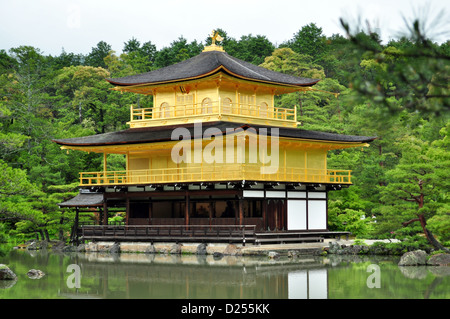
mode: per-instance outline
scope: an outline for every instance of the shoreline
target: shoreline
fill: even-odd
[[[398,240],[364,240],[362,244],[357,245],[355,240],[333,239],[326,239],[322,242],[297,243],[279,244],[263,244],[259,245],[251,244],[244,245],[240,244],[216,243],[185,243],[163,242],[156,243],[144,242],[114,242],[106,241],[92,242],[85,244],[81,244],[77,246],[65,245],[61,242],[32,242],[28,244],[23,244],[13,248],[15,249],[38,250],[45,249],[49,249],[53,251],[68,252],[92,252],[115,253],[138,253],[175,254],[214,255],[253,256],[274,256],[311,255],[342,254],[350,254],[357,255],[368,254],[372,255],[374,254],[387,255],[391,254],[388,249],[382,248],[370,248],[375,243],[384,243],[401,242]]]
[[[419,265],[450,266],[450,254],[432,249],[412,249],[413,247],[388,248],[383,245],[373,245],[377,243],[393,243],[393,240],[370,240],[366,241],[356,240],[327,239],[321,242],[298,243],[265,245],[241,244],[236,245],[223,243],[171,243],[115,242],[92,242],[75,246],[67,246],[62,242],[44,243],[34,242],[25,248],[27,251],[40,250],[46,251],[48,247],[54,253],[65,253],[108,254],[112,256],[140,255],[181,256],[211,256],[216,260],[226,256],[239,257],[263,257],[274,260],[281,257],[294,258],[304,256],[356,256],[360,257],[391,256],[401,257],[399,264],[409,266]],[[394,241],[401,244],[399,240]]]

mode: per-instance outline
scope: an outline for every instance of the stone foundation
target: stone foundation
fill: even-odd
[[[212,255],[215,253],[220,253],[226,255],[238,255],[242,247],[237,245],[229,244],[213,244],[191,243],[178,244],[172,243],[157,243],[125,242],[118,243],[108,242],[92,242],[78,247],[77,251],[113,253],[115,252],[126,253],[149,253],[172,254],[205,254]]]
[[[322,245],[318,247],[311,247],[311,245],[292,244],[288,245],[263,245],[259,246],[247,245],[246,246],[230,244],[208,243],[182,243],[178,244],[172,243],[158,243],[128,242],[115,243],[111,242],[92,242],[87,244],[78,246],[75,251],[82,252],[113,253],[132,253],[155,254],[164,254],[177,255],[182,254],[224,256],[269,256],[270,252],[275,252],[280,256],[286,256],[290,257],[307,254],[316,255],[320,254],[322,250]]]

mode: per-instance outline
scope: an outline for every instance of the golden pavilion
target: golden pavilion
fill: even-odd
[[[327,152],[331,150],[365,146],[375,137],[353,136],[298,129],[296,108],[280,108],[275,105],[275,96],[294,92],[310,90],[319,80],[292,76],[272,71],[232,57],[213,41],[202,53],[185,61],[146,73],[106,80],[113,85],[114,90],[153,96],[153,108],[131,107],[129,126],[126,130],[83,137],[54,140],[63,149],[103,154],[104,170],[97,172],[80,172],[80,194],[59,206],[64,207],[99,207],[103,214],[98,228],[83,228],[83,239],[170,240],[232,241],[242,234],[251,240],[264,234],[290,234],[293,241],[311,234],[327,234],[327,198],[328,191],[351,185],[351,170],[327,169]],[[108,225],[108,212],[114,207],[121,207],[125,213],[125,225],[119,226]],[[126,169],[122,171],[108,171],[108,154],[121,154],[125,157]]]

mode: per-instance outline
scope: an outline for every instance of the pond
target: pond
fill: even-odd
[[[81,253],[64,254],[15,250],[0,259],[0,264],[5,264],[18,275],[18,281],[0,281],[0,299],[160,299],[420,299],[450,299],[450,267],[398,267],[398,257],[340,256],[336,255],[320,256],[302,256],[294,258],[283,257],[275,260],[264,257],[239,257],[225,256],[219,259],[212,256],[147,254],[127,253],[117,254]],[[40,279],[31,279],[26,275],[29,269],[41,269],[46,275]]]

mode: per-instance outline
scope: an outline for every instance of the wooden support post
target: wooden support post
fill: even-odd
[[[242,198],[239,198],[239,202],[238,200],[239,206],[239,225],[243,225],[244,220],[243,209],[243,202]]]
[[[134,119],[134,108],[132,104],[130,107],[130,121],[133,121]]]
[[[212,224],[212,222],[214,207],[214,202],[210,202],[209,207],[209,226],[213,225]]]
[[[107,155],[105,151],[103,154],[104,171],[103,174],[104,172],[103,179],[103,184],[106,184],[107,182]]]
[[[187,191],[186,190],[185,197],[185,220],[186,230],[188,230],[189,220],[189,212],[190,208],[189,195]]]
[[[125,224],[128,225],[129,225],[129,221],[130,209],[130,201],[128,195],[126,198],[126,213]]]
[[[102,224],[104,225],[108,225],[108,212],[107,201],[104,197],[103,208],[103,220]]]
[[[262,208],[263,224],[263,230],[266,230],[267,228],[267,206],[268,204],[266,199],[264,197],[264,200],[262,202]]]
[[[75,245],[78,246],[79,244],[78,232],[79,220],[79,207],[76,207],[76,213],[75,218],[74,229]]]
[[[148,210],[149,216],[148,214],[149,222],[148,224],[151,225],[152,223],[152,202],[150,201],[148,205]]]

